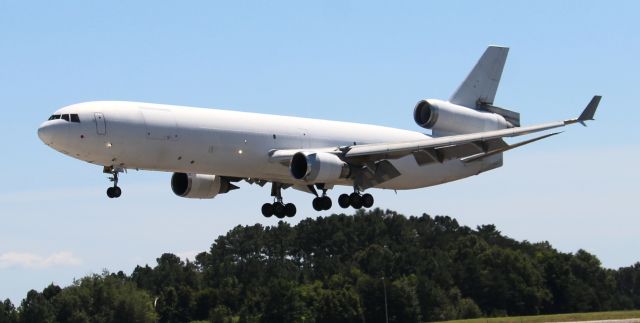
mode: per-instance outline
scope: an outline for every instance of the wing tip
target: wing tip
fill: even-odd
[[[585,121],[590,120],[594,120],[594,116],[598,106],[602,97],[601,95],[594,95],[590,102],[589,103],[582,112],[580,116],[578,117],[577,121],[581,122],[582,123]]]

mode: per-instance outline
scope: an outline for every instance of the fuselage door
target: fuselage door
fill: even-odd
[[[105,135],[106,133],[106,124],[105,119],[103,113],[97,112],[94,115],[96,126],[98,136],[99,135]]]

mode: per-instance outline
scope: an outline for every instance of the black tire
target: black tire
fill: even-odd
[[[350,205],[355,209],[360,209],[362,206],[362,199],[360,195],[360,194],[354,192],[349,196],[350,200]]]
[[[116,187],[112,188],[114,189],[113,192],[114,198],[119,198],[121,196],[122,192],[121,188],[116,186]]]
[[[280,202],[276,202],[273,204],[274,214],[276,217],[281,219],[285,217],[285,207],[283,203]]]
[[[341,194],[338,199],[338,203],[340,207],[345,209],[349,207],[350,205],[350,199],[349,195],[345,194]]]
[[[271,217],[274,213],[274,208],[272,204],[270,203],[266,203],[262,206],[261,210],[264,217]]]
[[[109,187],[106,192],[107,196],[110,198],[114,198],[114,189],[113,187]]]
[[[287,217],[294,217],[297,211],[296,206],[292,203],[288,203],[285,205],[284,212]]]
[[[312,207],[313,205],[314,210],[319,211],[323,211],[322,202],[321,198],[317,197],[315,198],[314,198],[312,202]]]
[[[361,198],[362,202],[362,206],[366,208],[370,208],[374,203],[374,199],[372,195],[367,193],[361,196],[363,197]]]
[[[331,209],[332,205],[332,201],[330,197],[326,196],[324,196],[320,198],[320,204],[323,210],[327,210]]]

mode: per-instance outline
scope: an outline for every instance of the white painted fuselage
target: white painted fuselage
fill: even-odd
[[[425,140],[431,137],[418,132],[364,124],[232,111],[133,102],[103,101],[82,103],[68,106],[56,111],[55,115],[78,115],[79,122],[71,122],[61,119],[48,120],[41,125],[38,134],[47,145],[69,156],[94,164],[119,168],[188,173],[209,174],[230,177],[261,180],[296,185],[308,184],[293,178],[287,166],[269,159],[269,153],[274,150],[291,149],[314,151],[321,149],[383,142],[387,143]],[[401,175],[375,187],[387,189],[411,189],[439,184],[471,176],[502,165],[502,154],[465,164],[457,159],[420,166],[412,155],[389,161],[400,171]],[[326,185],[354,185],[352,180],[340,179]]]

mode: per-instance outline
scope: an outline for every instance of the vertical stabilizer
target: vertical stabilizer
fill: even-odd
[[[489,46],[466,78],[449,100],[449,102],[474,109],[476,109],[483,105],[492,105],[495,97],[509,49],[509,47]]]

